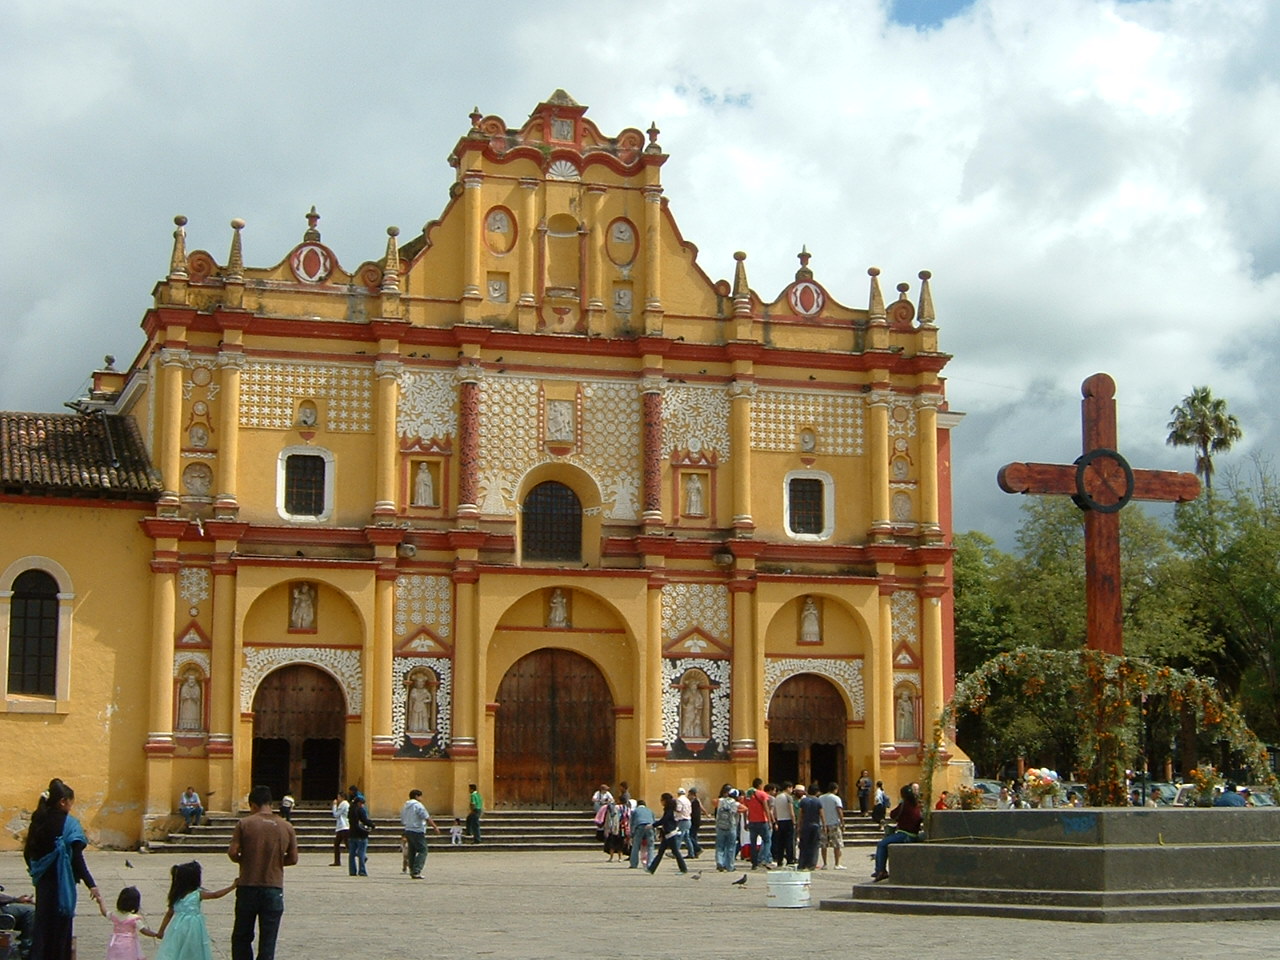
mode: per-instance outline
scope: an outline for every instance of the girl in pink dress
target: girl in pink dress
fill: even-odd
[[[144,956],[140,942],[140,936],[157,937],[156,932],[147,927],[143,918],[140,914],[140,891],[135,887],[125,887],[118,896],[115,912],[108,914],[100,903],[100,911],[111,921],[113,930],[106,954],[106,960],[143,960]]]

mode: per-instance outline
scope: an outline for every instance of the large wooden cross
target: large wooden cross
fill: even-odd
[[[1006,465],[998,473],[999,487],[1009,493],[1069,495],[1085,513],[1087,636],[1087,647],[1118,655],[1123,653],[1122,615],[1120,581],[1119,512],[1131,499],[1182,503],[1197,498],[1201,486],[1195,474],[1170,471],[1134,470],[1118,452],[1114,381],[1107,374],[1097,373],[1082,383],[1083,454],[1071,465],[1014,462]]]

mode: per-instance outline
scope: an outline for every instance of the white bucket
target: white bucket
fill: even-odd
[[[790,908],[807,907],[811,906],[811,875],[810,871],[786,870],[776,870],[768,873],[766,903],[766,907]]]

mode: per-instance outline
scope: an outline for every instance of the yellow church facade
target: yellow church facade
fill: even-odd
[[[225,260],[187,246],[186,219],[177,217],[169,267],[142,322],[146,342],[131,364],[99,370],[75,414],[0,414],[0,657],[4,840],[14,842],[42,785],[55,774],[72,784],[92,840],[130,847],[194,785],[216,811],[238,809],[256,781],[316,802],[357,783],[378,815],[392,814],[416,786],[433,812],[464,811],[468,784],[477,783],[490,806],[581,808],[600,782],[628,781],[634,796],[754,779],[838,782],[847,798],[862,768],[892,787],[917,776],[929,730],[951,688],[950,428],[928,272],[884,298],[875,268],[856,308],[835,300],[801,254],[794,282],[769,298],[750,289],[743,253],[712,281],[663,198],[658,129],[605,135],[559,90],[518,128],[477,112],[449,158],[457,173],[445,211],[408,242],[389,227],[383,257],[347,268],[324,242],[314,208],[301,242],[268,268],[244,265],[251,232],[235,219]]]

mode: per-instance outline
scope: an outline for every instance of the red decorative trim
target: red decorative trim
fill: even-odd
[[[230,742],[219,741],[217,742],[211,741],[206,744],[206,753],[210,756],[231,756],[234,752],[234,745]]]
[[[141,519],[140,523],[146,535],[155,539],[179,539],[187,529],[189,524],[186,519],[179,519],[151,517]]]
[[[457,759],[465,759],[474,758],[479,756],[479,751],[478,746],[467,744],[450,744],[449,751],[451,757]]]
[[[651,760],[664,759],[667,753],[667,749],[665,745],[659,745],[647,744],[645,751],[646,759]]]
[[[376,757],[378,756],[391,757],[395,755],[397,751],[397,746],[393,743],[387,743],[376,741],[372,746],[372,755]]]
[[[359,644],[314,642],[305,644],[306,649],[338,649],[363,650],[363,645]],[[295,647],[299,645],[293,643],[247,640],[242,643],[245,648],[258,648]],[[244,717],[252,717],[252,714],[245,714]]]
[[[176,744],[172,742],[159,742],[149,741],[144,744],[144,753],[149,756],[170,756],[174,754],[176,749]]]

